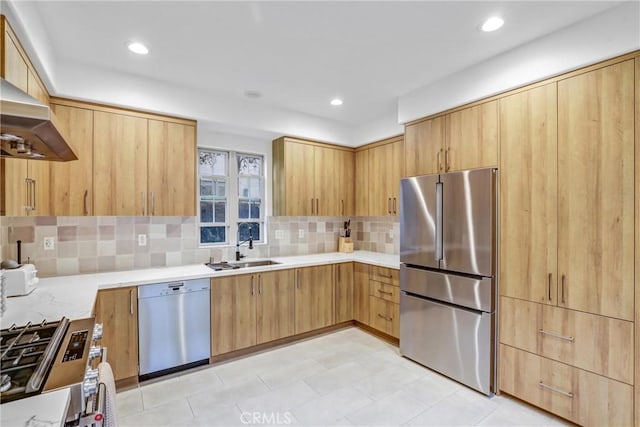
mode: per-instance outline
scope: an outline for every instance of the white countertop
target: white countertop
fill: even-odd
[[[0,424],[4,427],[47,426],[59,426],[64,425],[67,410],[70,399],[70,388],[65,388],[54,391],[45,393],[29,398],[7,403],[3,403],[0,409]]]
[[[38,323],[45,319],[52,321],[57,320],[64,316],[71,320],[91,317],[98,289],[105,289],[171,281],[185,280],[208,277],[217,277],[294,268],[353,261],[391,268],[399,269],[399,255],[362,251],[356,251],[352,253],[341,253],[337,252],[285,257],[276,257],[268,258],[281,263],[275,265],[219,271],[214,271],[203,264],[102,273],[42,278],[32,293],[26,296],[8,298],[5,312],[0,321],[1,327],[6,328],[14,324],[21,325],[29,322]],[[244,262],[258,260],[253,258],[244,258]]]

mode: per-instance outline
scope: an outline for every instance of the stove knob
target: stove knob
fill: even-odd
[[[93,359],[101,357],[102,351],[102,350],[101,346],[91,346],[89,352],[89,360],[93,360]]]
[[[99,323],[94,325],[93,333],[92,338],[94,340],[98,340],[102,338],[103,334],[103,324],[102,324]]]
[[[93,369],[87,368],[86,372],[85,373],[84,380],[97,380],[98,376],[98,369]]]
[[[97,380],[84,380],[82,384],[84,396],[87,397],[94,395],[97,391],[97,387],[98,385]]]

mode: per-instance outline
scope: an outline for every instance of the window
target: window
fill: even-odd
[[[240,241],[246,241],[251,236],[255,242],[263,242],[264,230],[264,157],[259,155],[200,148],[198,170],[199,177],[200,229],[200,245],[235,244],[239,234]]]

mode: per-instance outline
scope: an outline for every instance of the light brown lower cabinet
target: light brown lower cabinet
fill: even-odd
[[[335,323],[339,323],[349,321],[354,319],[354,286],[353,288],[354,270],[353,263],[349,262],[349,263],[334,264],[335,288],[334,298],[335,302]]]
[[[369,314],[370,326],[396,338],[399,338],[400,313],[399,304],[394,303],[371,295],[369,304],[370,310]]]
[[[216,278],[211,280],[211,352],[214,356],[249,347],[289,336],[294,334],[294,269]]]
[[[99,345],[108,348],[107,358],[112,368],[115,380],[119,380],[138,376],[138,326],[137,287],[127,287],[114,289],[102,290],[98,292],[95,312],[96,316],[96,323],[103,323],[103,336]]]
[[[295,292],[295,333],[297,334],[306,332],[332,325],[334,321],[333,274],[333,265],[323,265],[296,269],[296,273],[295,281],[296,285]]]
[[[500,342],[524,350],[633,385],[634,351],[633,347],[634,335],[634,323],[627,321],[506,297],[502,297],[500,303]]]
[[[257,274],[257,284],[258,288],[256,309],[257,333],[256,342],[260,344],[293,335],[295,333],[294,310],[295,294],[294,269],[276,271]]]
[[[370,267],[368,264],[358,263],[354,263],[354,287],[353,291],[354,295],[354,319],[361,323],[368,325],[370,324],[369,317],[369,281]]]
[[[578,424],[593,426],[633,426],[633,386],[617,381],[577,368],[502,344],[500,344],[500,390]]]
[[[211,279],[211,337],[211,352],[213,356],[256,345],[256,320],[255,275],[238,275]]]

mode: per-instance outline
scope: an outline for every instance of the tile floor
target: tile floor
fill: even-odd
[[[119,422],[122,426],[235,426],[257,425],[356,426],[384,425],[389,426],[560,426],[569,424],[555,417],[507,397],[497,396],[490,399],[480,394],[400,356],[397,348],[357,328],[350,328],[227,363],[202,368],[144,383],[137,387],[117,394]]]

